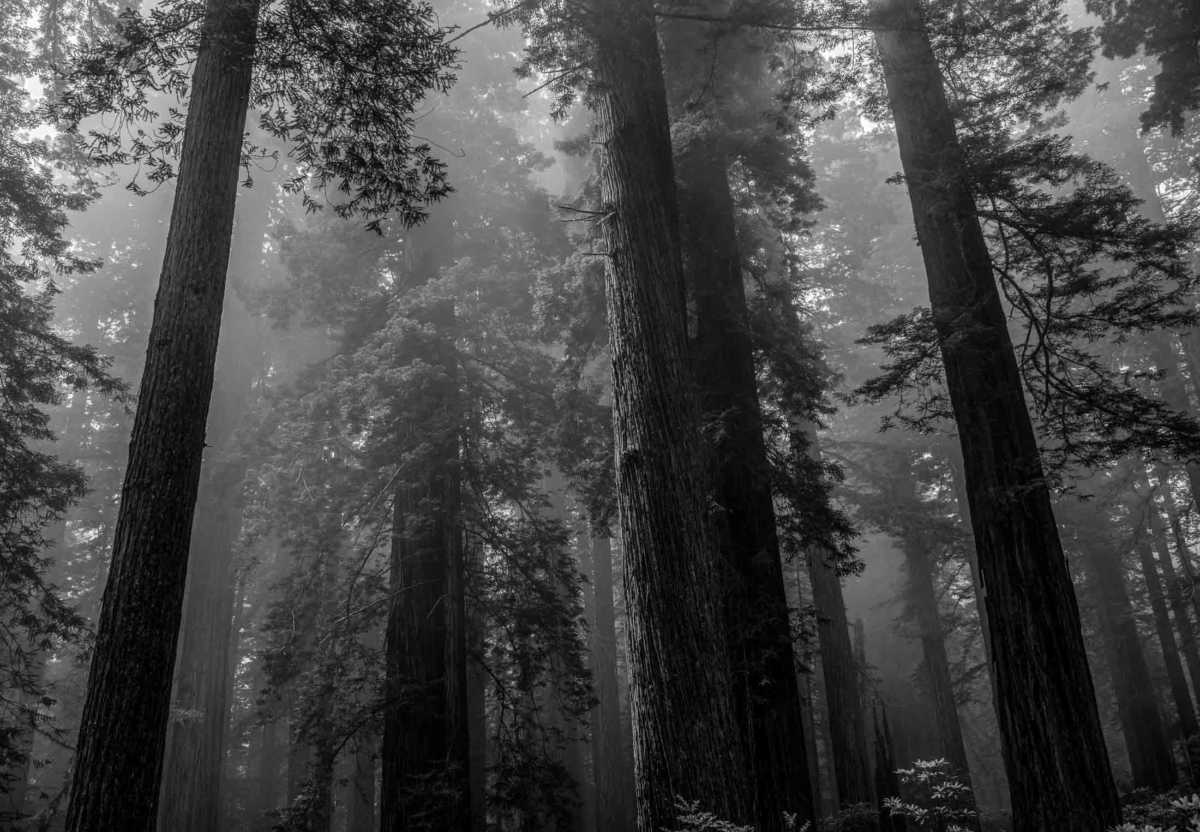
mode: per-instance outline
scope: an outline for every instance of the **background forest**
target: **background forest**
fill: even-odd
[[[521,0],[505,7],[449,0],[171,0],[134,9],[105,0],[0,0],[0,829],[83,832],[715,832],[985,830],[1074,832],[1200,828],[1200,156],[1200,3],[1168,0]]]

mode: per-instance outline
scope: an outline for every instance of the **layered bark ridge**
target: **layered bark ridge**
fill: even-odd
[[[1000,299],[939,69],[916,0],[872,0],[872,24],[883,67],[930,292],[932,310],[963,453],[964,471],[991,638],[996,704],[1017,832],[1087,832],[1117,824],[1120,814],[1080,628],[1077,604],[1055,521]]]
[[[255,45],[258,0],[208,0],[196,62],[170,226],[133,429],[110,570],[97,631],[97,641],[81,724],[66,827],[69,832],[136,831],[154,829],[193,514],[197,495],[219,331]]]
[[[677,798],[697,800],[720,816],[738,822],[749,820],[754,798],[739,726],[718,576],[721,568],[719,551],[709,526],[709,506],[686,335],[684,287],[668,115],[653,8],[649,0],[591,0],[586,20],[595,56],[595,112],[601,151],[599,179],[606,220],[602,222],[607,250],[606,288],[613,369],[617,491],[625,558],[639,829],[658,830],[675,822]]]

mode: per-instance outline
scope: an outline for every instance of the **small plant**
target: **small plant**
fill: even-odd
[[[925,832],[966,832],[975,827],[977,815],[970,788],[952,773],[949,762],[944,759],[914,761],[913,768],[896,770],[900,781],[912,795],[911,801],[890,796],[882,804],[894,814],[902,814],[908,819],[910,826]]]
[[[1148,794],[1135,792],[1123,808],[1127,821],[1113,828],[1109,832],[1200,832],[1200,796],[1194,795]]]
[[[666,832],[756,832],[753,826],[741,826],[718,817],[702,808],[700,801],[689,801],[677,795],[675,799],[675,805],[677,813],[676,822],[683,825]],[[798,826],[796,814],[784,812],[784,819],[786,828],[795,832],[811,832],[811,825],[808,821]]]
[[[879,814],[874,807],[866,803],[860,803],[848,806],[832,817],[821,822],[820,832],[876,832],[879,828]]]

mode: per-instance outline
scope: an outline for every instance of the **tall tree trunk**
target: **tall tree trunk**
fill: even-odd
[[[595,785],[596,828],[604,832],[632,832],[635,826],[635,810],[632,790],[626,776],[620,709],[620,690],[617,669],[616,640],[613,589],[612,553],[607,522],[593,520],[591,532],[592,587],[594,592],[594,613],[591,650],[593,675],[597,704],[592,713],[593,764]]]
[[[917,0],[872,0],[873,22],[929,285],[932,310],[963,455],[965,479],[991,637],[996,700],[1016,831],[1092,832],[1119,823],[1120,813],[1080,627],[1077,603],[1057,529],[1014,354],[941,75]]]
[[[862,675],[851,638],[840,578],[830,554],[819,547],[811,547],[806,556],[816,622],[827,715],[826,724],[833,765],[836,806],[841,807],[872,802],[873,795],[870,753],[866,728]],[[819,458],[820,448],[815,425],[805,422],[795,427],[789,438],[791,454]]]
[[[783,832],[786,812],[801,823],[815,819],[788,610],[758,395],[734,209],[725,159],[712,141],[697,141],[676,156],[685,272],[695,306],[696,334],[692,347],[705,432],[711,439],[718,509],[713,519],[725,566],[727,628],[736,682],[736,705],[755,781],[755,823],[762,832]]]
[[[203,486],[198,504],[196,528],[203,533],[193,537],[192,562],[185,599],[185,626],[181,634],[160,795],[158,829],[164,832],[219,832],[221,818],[220,799],[225,731],[229,708],[229,644],[234,593],[231,578],[232,554],[241,514],[237,502],[245,465],[231,460],[210,473],[212,479]]]
[[[1162,520],[1156,508],[1152,506],[1149,511],[1150,527],[1158,564],[1161,569],[1166,585],[1167,594],[1174,617],[1175,631],[1179,638],[1179,642],[1188,670],[1188,675],[1194,695],[1200,695],[1200,647],[1197,642],[1187,603],[1179,583],[1174,567]]]
[[[132,435],[113,548],[80,730],[66,827],[69,832],[137,831],[154,829],[190,538],[216,353],[256,35],[258,0],[208,0],[197,54],[170,227]]]
[[[598,741],[596,733],[596,711],[599,707],[597,666],[594,649],[595,641],[596,603],[594,581],[595,571],[592,554],[593,545],[590,525],[576,523],[574,530],[576,561],[579,573],[584,579],[582,587],[583,614],[585,623],[585,664],[592,681],[592,688],[596,701],[586,716],[584,732],[586,767],[579,782],[580,818],[582,832],[598,832],[597,780],[599,776],[596,752]]]
[[[536,710],[549,735],[558,739],[554,746],[547,749],[551,759],[562,767],[570,782],[561,784],[571,790],[574,800],[568,807],[570,832],[589,832],[593,827],[595,813],[589,813],[586,796],[591,784],[586,768],[590,747],[586,733],[586,724],[576,715],[570,712],[570,702],[563,697],[555,683],[535,690]],[[566,483],[560,471],[553,469],[541,479],[540,490],[547,500],[546,510],[540,516],[569,529],[569,519],[566,507]],[[562,679],[570,670],[563,654],[555,650],[549,657],[549,677],[554,680]],[[572,604],[574,588],[570,584],[558,583],[554,588],[561,603]],[[583,570],[586,558],[576,558],[574,565],[576,570]]]
[[[824,677],[829,730],[839,807],[872,802],[872,785],[859,670],[855,661],[840,580],[823,550],[815,549],[808,554],[814,607],[816,611],[822,670]]]
[[[484,663],[486,644],[486,622],[483,614],[475,604],[468,604],[468,650],[467,667],[468,775],[472,832],[484,832],[487,828],[487,803],[488,731],[486,702],[488,679],[488,671]],[[478,575],[482,568],[482,545],[471,544],[467,554],[470,560],[469,574]]]
[[[354,745],[352,772],[348,788],[347,832],[375,832],[376,768],[375,737],[361,736]]]
[[[924,661],[943,755],[959,775],[970,784],[970,771],[958,713],[945,643],[945,631],[939,611],[932,566],[927,546],[913,529],[901,541],[908,573],[908,597],[913,606],[919,631]]]
[[[414,335],[414,353],[438,369],[439,379],[428,383],[422,412],[415,418],[419,433],[405,439],[410,451],[394,497],[391,565],[392,601],[386,639],[387,677],[382,759],[381,832],[470,832],[469,750],[467,705],[464,552],[460,513],[461,505],[459,376],[456,351],[451,336],[455,315],[452,301],[438,300],[425,313],[436,332],[431,336]]]
[[[808,767],[808,780],[812,787],[814,815],[820,816],[824,810],[821,780],[820,755],[817,742],[817,729],[815,715],[816,702],[815,661],[815,651],[811,640],[803,635],[795,642],[793,650],[797,675],[797,682],[800,692],[804,725],[805,756]],[[788,552],[785,561],[785,570],[787,577],[787,602],[790,610],[798,612],[804,608],[804,579],[805,559],[801,553]]]
[[[1189,749],[1192,744],[1190,741],[1200,730],[1180,655],[1170,620],[1166,601],[1156,562],[1148,541],[1140,536],[1136,544],[1142,574],[1153,615],[1156,633],[1159,642],[1175,708],[1179,731]],[[1196,759],[1189,753],[1189,778],[1194,784],[1200,776],[1200,760]]]
[[[1193,611],[1200,622],[1200,580],[1195,573],[1191,553],[1181,519],[1173,503],[1168,495],[1164,505],[1177,555],[1183,575],[1183,579],[1180,583],[1184,597],[1190,600]]]
[[[750,819],[754,792],[736,716],[729,648],[723,624],[719,549],[708,527],[709,495],[701,459],[698,410],[691,386],[685,323],[685,302],[668,113],[651,0],[590,0],[585,26],[594,46],[597,126],[602,150],[599,174],[607,251],[606,288],[613,373],[617,495],[624,541],[639,829],[654,832],[675,822],[677,798],[699,800],[706,809],[735,822]]]
[[[1087,559],[1094,575],[1098,598],[1098,610],[1106,645],[1122,731],[1130,761],[1134,786],[1165,790],[1176,783],[1176,774],[1172,755],[1164,732],[1156,698],[1135,620],[1133,608],[1125,585],[1121,560],[1118,552],[1102,544],[1091,551]]]
[[[234,668],[234,603],[233,550],[241,525],[241,482],[246,469],[245,460],[234,455],[233,436],[245,410],[257,364],[248,351],[252,320],[238,300],[228,299],[206,434],[209,456],[204,465],[194,527],[202,533],[193,535],[173,688],[172,711],[164,757],[158,824],[161,832],[219,832],[225,737]],[[240,200],[238,216],[242,221],[234,235],[231,270],[258,270],[268,204],[261,191]]]
[[[280,807],[280,786],[283,781],[284,748],[278,737],[284,724],[282,720],[274,720],[261,726],[261,740],[255,782],[256,787],[248,814],[251,832],[268,832],[274,825],[269,815]]]

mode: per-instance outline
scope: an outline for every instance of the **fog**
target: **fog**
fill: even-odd
[[[1200,828],[1200,662],[1196,551],[1200,543],[1200,225],[1195,114],[1200,105],[1200,11],[1164,0],[817,0],[525,0],[503,7],[456,0],[165,0],[157,5],[0,1],[0,829],[71,832],[829,832],[1182,830]]]

